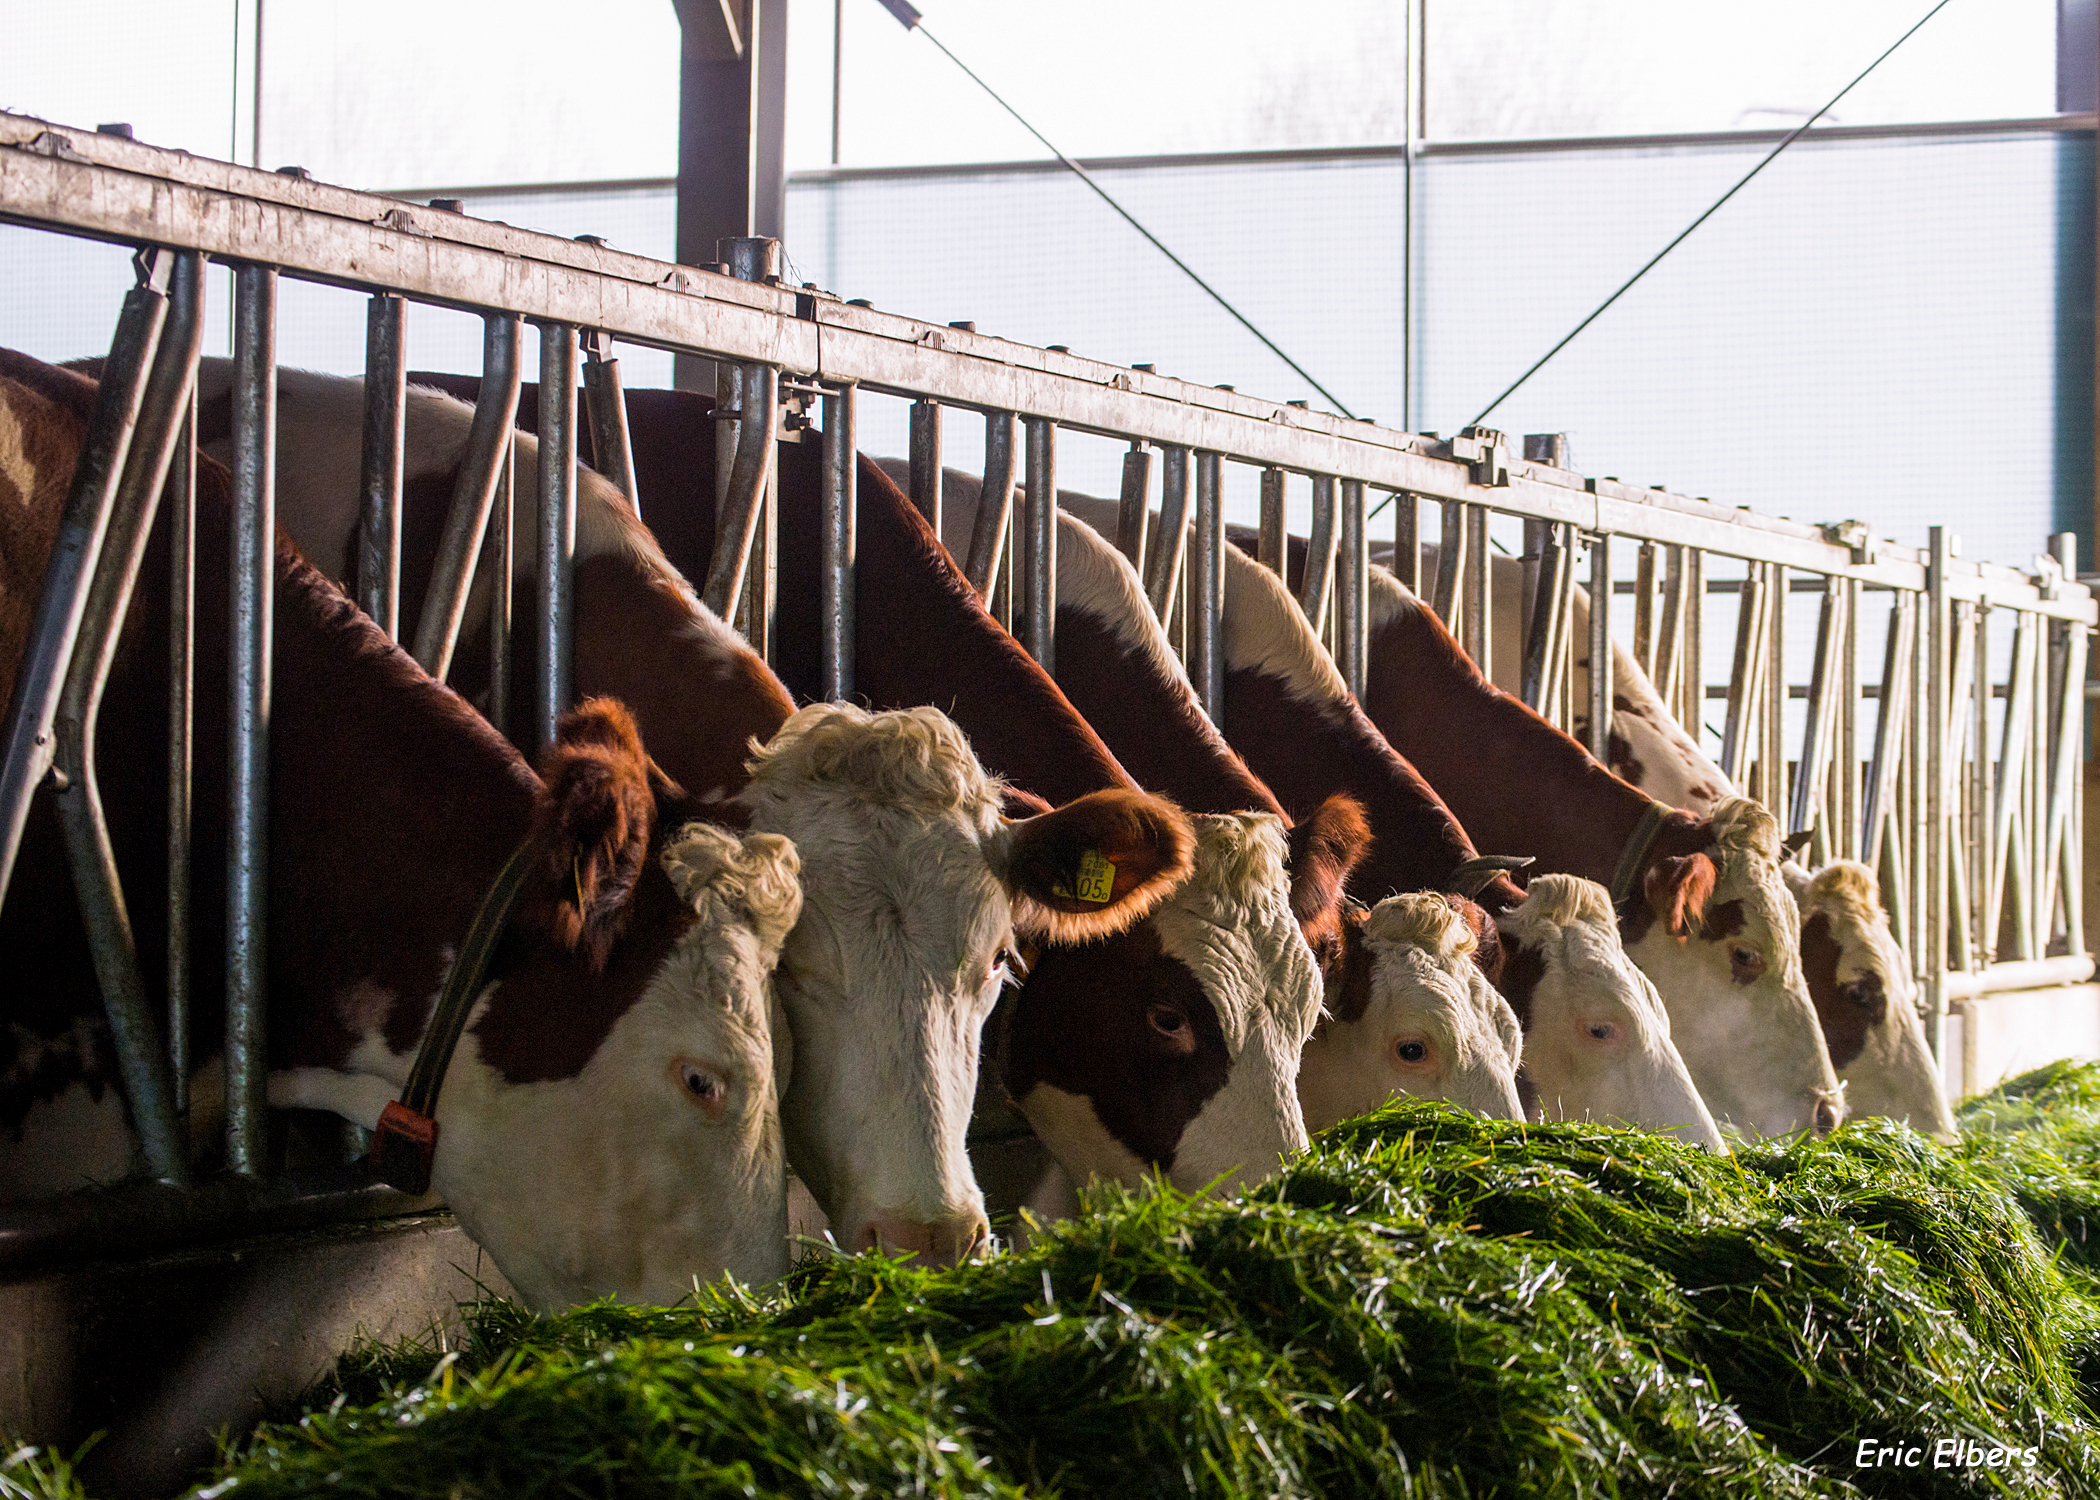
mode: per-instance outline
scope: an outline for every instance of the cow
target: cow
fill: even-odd
[[[566,716],[538,774],[459,698],[424,674],[280,536],[275,553],[268,871],[268,1094],[272,1104],[326,1108],[370,1128],[404,1084],[441,984],[497,872],[522,857],[520,894],[438,1092],[432,1184],[525,1300],[546,1310],[603,1296],[658,1303],[689,1294],[695,1277],[771,1281],[787,1269],[785,1193],[768,975],[798,906],[795,851],[775,834],[734,834],[701,821],[695,800],[652,765],[624,708],[597,700]],[[134,1157],[119,1122],[112,1049],[48,786],[38,792],[0,922],[9,967],[0,1092],[10,1198],[127,1176]],[[164,515],[153,535],[100,715],[98,778],[152,996],[165,943],[169,526]],[[9,694],[96,392],[87,379],[0,352],[0,648]],[[215,997],[224,966],[226,737],[196,737],[191,987]],[[225,472],[199,461],[195,619],[200,704],[225,702],[230,518]],[[197,1057],[217,1053],[220,1006],[198,1004]],[[217,1113],[207,1068],[192,1113],[200,1127]]]
[[[720,820],[789,837],[801,853],[802,914],[782,946],[777,983],[798,1055],[780,1104],[790,1163],[847,1247],[883,1246],[949,1264],[986,1243],[989,1221],[964,1145],[978,1074],[978,1035],[1007,975],[1000,953],[1026,941],[1108,939],[1148,914],[1187,877],[1196,839],[1186,817],[1166,802],[1120,785],[1012,820],[964,736],[929,713],[865,714],[848,705],[795,706],[786,689],[742,639],[700,603],[618,489],[591,470],[578,471],[573,674],[578,692],[615,694],[630,704],[658,762]],[[362,383],[288,369],[278,374],[278,514],[305,550],[341,580],[355,577]],[[403,599],[420,599],[473,413],[452,395],[412,387],[406,405]],[[533,435],[511,435],[521,529],[530,536],[540,452]],[[207,361],[199,381],[210,432],[230,374],[224,362]],[[1097,900],[1075,894],[1081,861],[1106,859],[1114,870]],[[470,693],[487,648],[469,635],[455,675]],[[479,568],[469,619],[480,623],[492,568]],[[530,632],[519,632],[519,681],[530,680]],[[519,548],[516,576],[529,578],[532,548]]]
[[[1670,1014],[1672,1036],[1712,1114],[1755,1137],[1834,1129],[1842,1116],[1842,1097],[1802,971],[1799,912],[1779,872],[1782,853],[1776,822],[1748,798],[1724,799],[1704,818],[1667,809],[1591,759],[1580,745],[1482,677],[1435,614],[1385,570],[1373,566],[1367,607],[1369,646],[1364,708],[1393,746],[1426,774],[1475,838],[1492,847],[1517,847],[1537,856],[1539,870],[1583,875],[1612,889],[1626,950],[1655,983]]]
[[[1780,870],[1801,914],[1801,966],[1851,1117],[1888,1115],[1931,1133],[1951,1134],[1955,1128],[1939,1069],[1926,1043],[1907,958],[1892,938],[1871,872],[1841,861],[1813,874],[1788,859]],[[1614,773],[1663,804],[1704,817],[1738,790],[1673,716],[1648,676],[1628,652],[1613,642],[1613,711],[1607,761]],[[1499,687],[1512,691],[1521,665],[1517,640],[1521,576],[1516,558],[1496,558],[1493,665]],[[1578,652],[1570,665],[1575,736],[1583,737],[1587,726],[1588,659]],[[1588,640],[1588,594],[1576,588],[1568,628],[1574,641]],[[1807,892],[1823,876],[1829,897],[1811,903]]]
[[[1477,862],[1474,848],[1432,790],[1391,750],[1360,712],[1278,579],[1249,560],[1228,552],[1226,572],[1224,737],[1201,711],[1127,560],[1075,514],[1060,516],[1058,651],[1061,678],[1078,705],[1147,776],[1193,806],[1234,770],[1290,813],[1316,821],[1337,792],[1359,803],[1369,818],[1370,847],[1347,881],[1368,902],[1393,893],[1442,888]],[[1588,1046],[1553,1049],[1554,1071],[1533,1080],[1557,1115],[1611,1114],[1634,1123],[1681,1130],[1691,1139],[1717,1148],[1719,1136],[1669,1043],[1667,1021],[1646,981],[1617,952],[1615,936],[1568,944],[1533,920],[1524,927],[1537,943],[1529,958],[1553,969],[1552,983],[1520,989],[1516,1013],[1527,1035],[1537,1026],[1579,1033]],[[1356,1097],[1357,1113],[1424,1075],[1400,1055],[1417,1041],[1396,979],[1374,982],[1371,964],[1346,952],[1354,923],[1345,919],[1328,965],[1328,1041],[1314,1067],[1351,1052],[1379,1058],[1378,1067],[1353,1070],[1359,1081],[1382,1076],[1387,1086]],[[1503,972],[1506,946],[1495,918],[1473,901],[1447,894],[1442,899],[1470,916],[1472,964],[1493,980]],[[971,525],[979,486],[969,475],[950,474],[944,482],[958,537]],[[1478,898],[1506,915],[1526,902],[1504,876],[1479,877]],[[1534,914],[1567,906],[1533,903]]]

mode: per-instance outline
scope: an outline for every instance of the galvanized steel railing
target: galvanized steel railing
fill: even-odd
[[[1490,515],[1524,518],[1525,698],[1568,723],[1577,549],[1589,546],[1591,743],[1601,751],[1610,720],[1610,619],[1617,590],[1608,538],[1638,539],[1633,650],[1687,722],[1704,702],[1701,601],[1732,586],[1741,599],[1722,760],[1732,776],[1818,839],[1817,852],[1877,860],[1937,1022],[1950,998],[2086,976],[2078,898],[2083,657],[2096,610],[2061,537],[2033,573],[1960,560],[1942,531],[1927,552],[1571,473],[1553,439],[1529,439],[1520,458],[1501,434],[1416,435],[887,313],[779,282],[770,241],[726,241],[721,270],[681,267],[384,198],[0,114],[0,220],[150,248],[112,352],[74,506],[85,518],[62,545],[12,716],[0,803],[0,894],[42,755],[110,513],[161,489],[160,468],[126,456],[188,451],[145,390],[194,383],[195,337],[184,332],[168,374],[154,363],[170,265],[187,287],[207,256],[236,268],[234,427],[242,589],[235,666],[237,902],[229,974],[230,1149],[238,1171],[258,1171],[268,634],[275,277],[290,276],[369,292],[361,603],[390,629],[397,620],[405,299],[478,312],[488,328],[480,403],[415,655],[441,675],[457,642],[476,556],[510,557],[513,539],[507,433],[517,404],[520,319],[541,329],[542,454],[534,623],[542,664],[524,740],[536,749],[567,700],[580,348],[584,412],[614,480],[635,496],[612,339],[718,361],[718,545],[703,596],[765,650],[772,626],[772,474],[783,405],[821,407],[823,495],[819,530],[823,683],[837,697],[852,694],[855,403],[861,389],[912,398],[912,498],[937,519],[943,408],[972,410],[986,420],[987,490],[965,567],[972,585],[1054,671],[1056,440],[1065,428],[1129,441],[1117,534],[1162,618],[1179,623],[1197,692],[1215,713],[1222,690],[1223,464],[1261,469],[1261,559],[1281,564],[1286,474],[1310,476],[1314,506],[1310,561],[1298,596],[1353,688],[1365,678],[1370,491],[1441,504],[1441,548],[1435,578],[1423,579],[1415,502],[1396,505],[1395,569],[1436,607],[1485,667],[1491,641]],[[1798,576],[1824,599],[1803,745],[1784,738],[1783,597]],[[173,1127],[185,1060],[152,1044],[155,1026],[120,997],[110,1002],[134,1099],[166,1096]],[[1984,631],[1993,610],[2017,620],[2004,723],[1993,757]],[[1853,665],[1863,611],[1875,595],[1890,601],[1882,683],[1860,684]],[[490,601],[492,652],[504,663],[513,609],[506,582]],[[184,1173],[172,1127],[149,1150],[159,1177]],[[178,718],[188,717],[186,623],[177,630]],[[1743,560],[1744,580],[1708,579],[1708,555]],[[1160,456],[1159,518],[1146,541],[1153,448]],[[498,671],[491,717],[505,722],[509,684]],[[1877,697],[1882,710],[1864,732],[1858,709]],[[104,993],[144,993],[134,975]]]

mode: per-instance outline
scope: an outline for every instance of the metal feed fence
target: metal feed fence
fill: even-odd
[[[1397,495],[1394,562],[1486,666],[1492,620],[1491,516],[1523,518],[1524,698],[1566,725],[1576,651],[1591,658],[1589,738],[1601,755],[1611,719],[1611,615],[1630,588],[1635,655],[1688,723],[1710,695],[1726,701],[1723,767],[1795,828],[1813,828],[1817,853],[1876,863],[1929,1006],[1935,1048],[1952,999],[2086,978],[2078,883],[2084,654],[2097,609],[2062,536],[2031,573],[1960,559],[1944,531],[1921,553],[1842,527],[1818,528],[1569,472],[1551,439],[1417,435],[924,322],[780,283],[771,241],[725,241],[722,267],[686,268],[411,204],[0,114],[0,221],[142,248],[9,720],[0,802],[0,896],[35,787],[54,769],[125,1083],[155,1180],[185,1185],[186,892],[173,883],[167,1020],[153,1018],[89,771],[95,705],[155,507],[165,492],[178,526],[169,850],[171,871],[186,868],[193,704],[188,616],[197,326],[206,259],[232,267],[235,289],[233,428],[237,599],[228,719],[234,739],[227,1016],[227,1150],[234,1177],[159,1200],[159,1241],[290,1210],[388,1212],[402,1200],[370,1186],[265,1180],[262,960],[275,388],[275,286],[282,275],[369,294],[360,604],[391,630],[398,620],[406,301],[472,311],[486,326],[480,402],[413,654],[442,677],[460,636],[476,557],[514,555],[508,433],[518,405],[523,322],[540,333],[541,458],[530,619],[541,668],[523,691],[535,751],[568,701],[578,419],[588,420],[608,475],[634,495],[613,341],[705,356],[718,362],[718,543],[702,596],[764,651],[772,644],[775,439],[816,419],[824,476],[819,548],[824,689],[852,695],[855,405],[861,391],[911,398],[912,499],[939,526],[942,416],[951,407],[985,421],[986,485],[964,571],[1037,659],[1054,672],[1056,455],[1061,430],[1128,441],[1117,538],[1183,642],[1193,683],[1214,715],[1222,695],[1223,465],[1261,470],[1261,560],[1281,566],[1286,476],[1309,476],[1314,500],[1310,561],[1298,596],[1353,689],[1365,680],[1370,492]],[[0,1226],[0,1266],[136,1222],[137,1213],[80,1208]],[[1804,730],[1788,743],[1785,599],[1805,586],[1821,596]],[[1735,593],[1734,666],[1725,689],[1706,683],[1702,654],[1707,599]],[[1877,604],[1887,604],[1881,679],[1861,682],[1857,654]],[[489,604],[493,662],[506,665],[515,606],[505,585]],[[1422,577],[1422,504],[1440,506],[1442,542],[1435,578]],[[1570,639],[1580,551],[1588,548],[1589,640]],[[2003,685],[1991,679],[1990,622],[2011,617],[2013,641]],[[1611,539],[1639,545],[1635,577],[1614,577]],[[515,689],[498,669],[491,708],[499,717]]]

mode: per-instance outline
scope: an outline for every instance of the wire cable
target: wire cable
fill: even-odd
[[[1331,404],[1338,414],[1354,419],[1353,412],[1146,227],[1091,176],[1079,163],[1068,157],[922,24],[920,13],[900,0],[879,0],[907,29],[919,32],[1095,194],[1232,317]]]
[[[1790,132],[1758,163],[1670,241],[1569,332],[1476,415],[1468,426],[1477,426],[1692,233],[1841,100],[1951,1],[1940,1],[1794,131]]]

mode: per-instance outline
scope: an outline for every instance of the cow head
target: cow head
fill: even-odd
[[[1310,1128],[1315,1130],[1375,1108],[1395,1094],[1444,1099],[1493,1118],[1523,1119],[1515,1081],[1523,1040],[1516,1016],[1473,961],[1479,942],[1466,908],[1479,912],[1472,902],[1431,892],[1390,896],[1357,921],[1358,932],[1345,951],[1339,995],[1330,969],[1328,1011],[1304,1049],[1297,1089]]]
[[[1680,819],[1662,835],[1664,852],[1648,863],[1636,908],[1624,921],[1628,950],[1661,994],[1678,1048],[1712,1114],[1752,1136],[1776,1136],[1804,1129],[1833,1130],[1841,1117],[1839,1087],[1800,965],[1800,915],[1780,873],[1781,850],[1776,822],[1760,804],[1739,796],[1721,801],[1704,826]],[[1700,846],[1680,853],[1667,852],[1674,842],[1687,840]]]
[[[1890,931],[1873,871],[1854,861],[1834,861],[1812,876],[1790,864],[1785,870],[1802,912],[1802,964],[1808,985],[1838,1077],[1842,1080],[1848,1116],[1880,1116],[1902,1120],[1921,1132],[1950,1137],[1957,1132],[1938,1067],[1929,1050],[1915,998],[1909,963]]]
[[[1279,818],[1268,814],[1198,815],[1194,871],[1147,924],[1113,940],[1043,950],[1014,1001],[1005,1037],[1004,1075],[1009,1093],[1074,1182],[1102,1176],[1134,1186],[1156,1171],[1185,1191],[1234,1189],[1269,1176],[1307,1140],[1294,1086],[1298,1060],[1321,1003],[1317,968],[1295,907],[1316,908],[1324,919],[1338,899],[1339,879],[1323,857],[1306,858],[1302,879],[1286,868],[1289,847]],[[1337,824],[1324,852],[1347,850],[1350,830]],[[1340,875],[1355,861],[1346,851]]]
[[[1010,821],[1002,816],[1002,784],[986,774],[953,721],[931,708],[876,713],[829,703],[801,709],[753,756],[750,785],[738,796],[754,826],[790,835],[802,858],[804,906],[782,954],[777,978],[797,1052],[781,1111],[790,1158],[844,1245],[908,1250],[944,1264],[971,1253],[986,1237],[985,1208],[964,1148],[979,1068],[981,1030],[1004,982],[1017,940],[1109,939],[1152,909],[1187,874],[1192,844],[1188,820],[1170,804],[1135,791],[1097,792],[1054,811]]]
[[[728,1272],[748,1281],[772,1281],[787,1270],[785,1174],[776,1089],[770,974],[800,905],[795,851],[785,839],[672,821],[688,804],[649,764],[625,709],[602,699],[566,716],[546,759],[530,842],[531,871],[498,962],[501,977],[470,1023],[440,1093],[434,1184],[512,1284],[534,1305],[546,1308],[607,1295],[660,1304],[689,1294],[694,1281]]]
[[[1521,904],[1498,918],[1506,954],[1502,980],[1505,992],[1528,1016],[1524,1045],[1524,1067],[1549,1118],[1601,1120],[1666,1130],[1717,1151],[1724,1149],[1719,1132],[1672,1040],[1671,1021],[1653,985],[1626,955],[1607,891],[1595,882],[1563,874],[1535,876]]]

